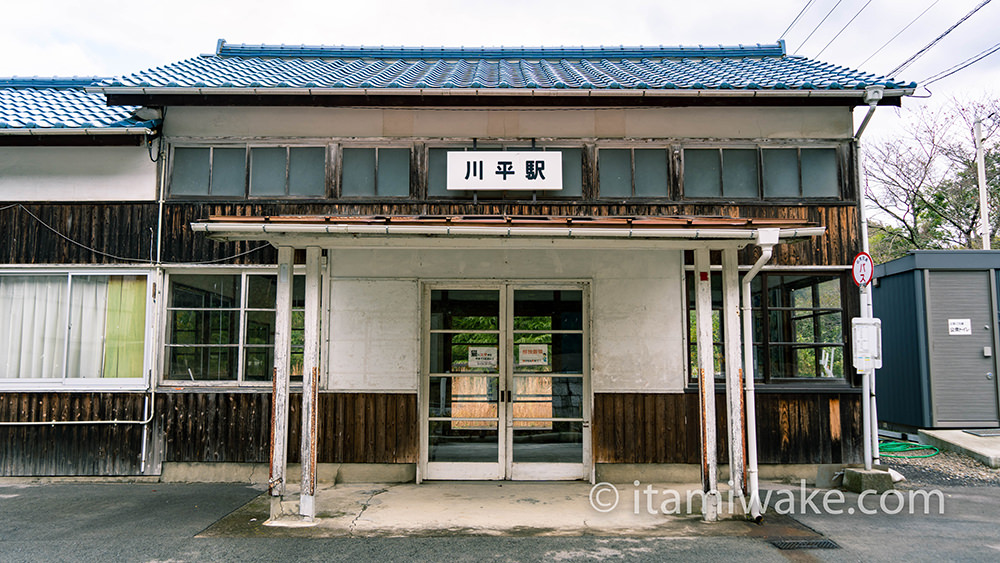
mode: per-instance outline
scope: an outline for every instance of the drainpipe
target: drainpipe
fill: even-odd
[[[762,516],[760,505],[758,474],[754,371],[753,339],[751,303],[751,282],[763,266],[771,258],[774,246],[779,241],[779,229],[758,229],[757,234],[757,243],[761,250],[761,255],[752,267],[743,278],[742,296],[743,304],[742,310],[743,330],[744,368],[747,422],[747,483],[750,496],[750,514],[755,522],[761,522]]]

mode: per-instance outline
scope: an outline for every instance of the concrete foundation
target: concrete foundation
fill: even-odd
[[[860,493],[866,491],[873,491],[880,493],[893,489],[893,484],[891,476],[888,471],[877,469],[868,470],[861,468],[848,468],[844,470],[843,483],[844,488],[851,492]]]

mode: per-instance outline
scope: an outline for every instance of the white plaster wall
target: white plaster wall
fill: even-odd
[[[455,251],[378,249],[374,250],[337,250],[331,252],[332,292],[330,388],[360,390],[410,390],[418,387],[420,364],[420,285],[417,281],[562,280],[591,282],[591,365],[592,387],[595,392],[659,391],[678,392],[684,388],[687,356],[684,344],[684,306],[682,298],[681,251],[649,250],[588,251],[584,250],[487,250]]]
[[[169,137],[243,138],[252,139],[272,137],[329,138],[333,137],[404,138],[478,137],[483,138],[592,138],[799,139],[819,138],[846,139],[853,136],[852,110],[846,107],[708,107],[584,109],[574,111],[534,109],[456,110],[308,108],[241,108],[178,106],[171,109],[163,132]]]
[[[145,147],[0,147],[0,201],[142,201],[155,200],[156,188],[156,164],[151,161]]]
[[[420,359],[418,341],[420,321],[419,308],[420,303],[418,282],[411,280],[368,279],[364,280],[336,279],[330,285],[331,312],[330,339],[327,388],[338,390],[363,390],[416,391],[418,387]]]

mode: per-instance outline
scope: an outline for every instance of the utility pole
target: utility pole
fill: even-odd
[[[976,152],[976,160],[980,210],[980,228],[982,239],[982,248],[985,250],[991,250],[991,226],[989,222],[989,214],[987,194],[984,154],[982,132],[982,118],[977,118],[974,122],[974,132]]]

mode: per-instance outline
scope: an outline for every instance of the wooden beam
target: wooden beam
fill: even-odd
[[[281,246],[278,250],[278,265],[274,354],[270,467],[269,488],[271,496],[270,516],[273,520],[281,515],[281,502],[286,486],[288,417],[289,413],[290,348],[291,338],[291,320],[293,269],[293,248]]]
[[[698,379],[700,395],[700,410],[702,482],[704,495],[703,506],[703,520],[715,522],[718,518],[718,501],[716,427],[714,355],[710,253],[707,248],[695,249],[695,278],[696,297],[695,302],[697,333]]]
[[[320,257],[321,249],[317,247],[307,247],[306,253],[303,379],[302,406],[302,424],[300,456],[302,472],[299,514],[309,521],[315,519],[315,495],[318,430],[317,394],[320,360],[320,312],[322,308],[321,277]]]
[[[743,376],[741,347],[740,294],[737,250],[728,248],[722,250],[723,304],[723,332],[725,336],[725,367],[730,475],[732,483],[732,489],[737,494],[744,494],[745,472],[745,408],[742,387]]]

